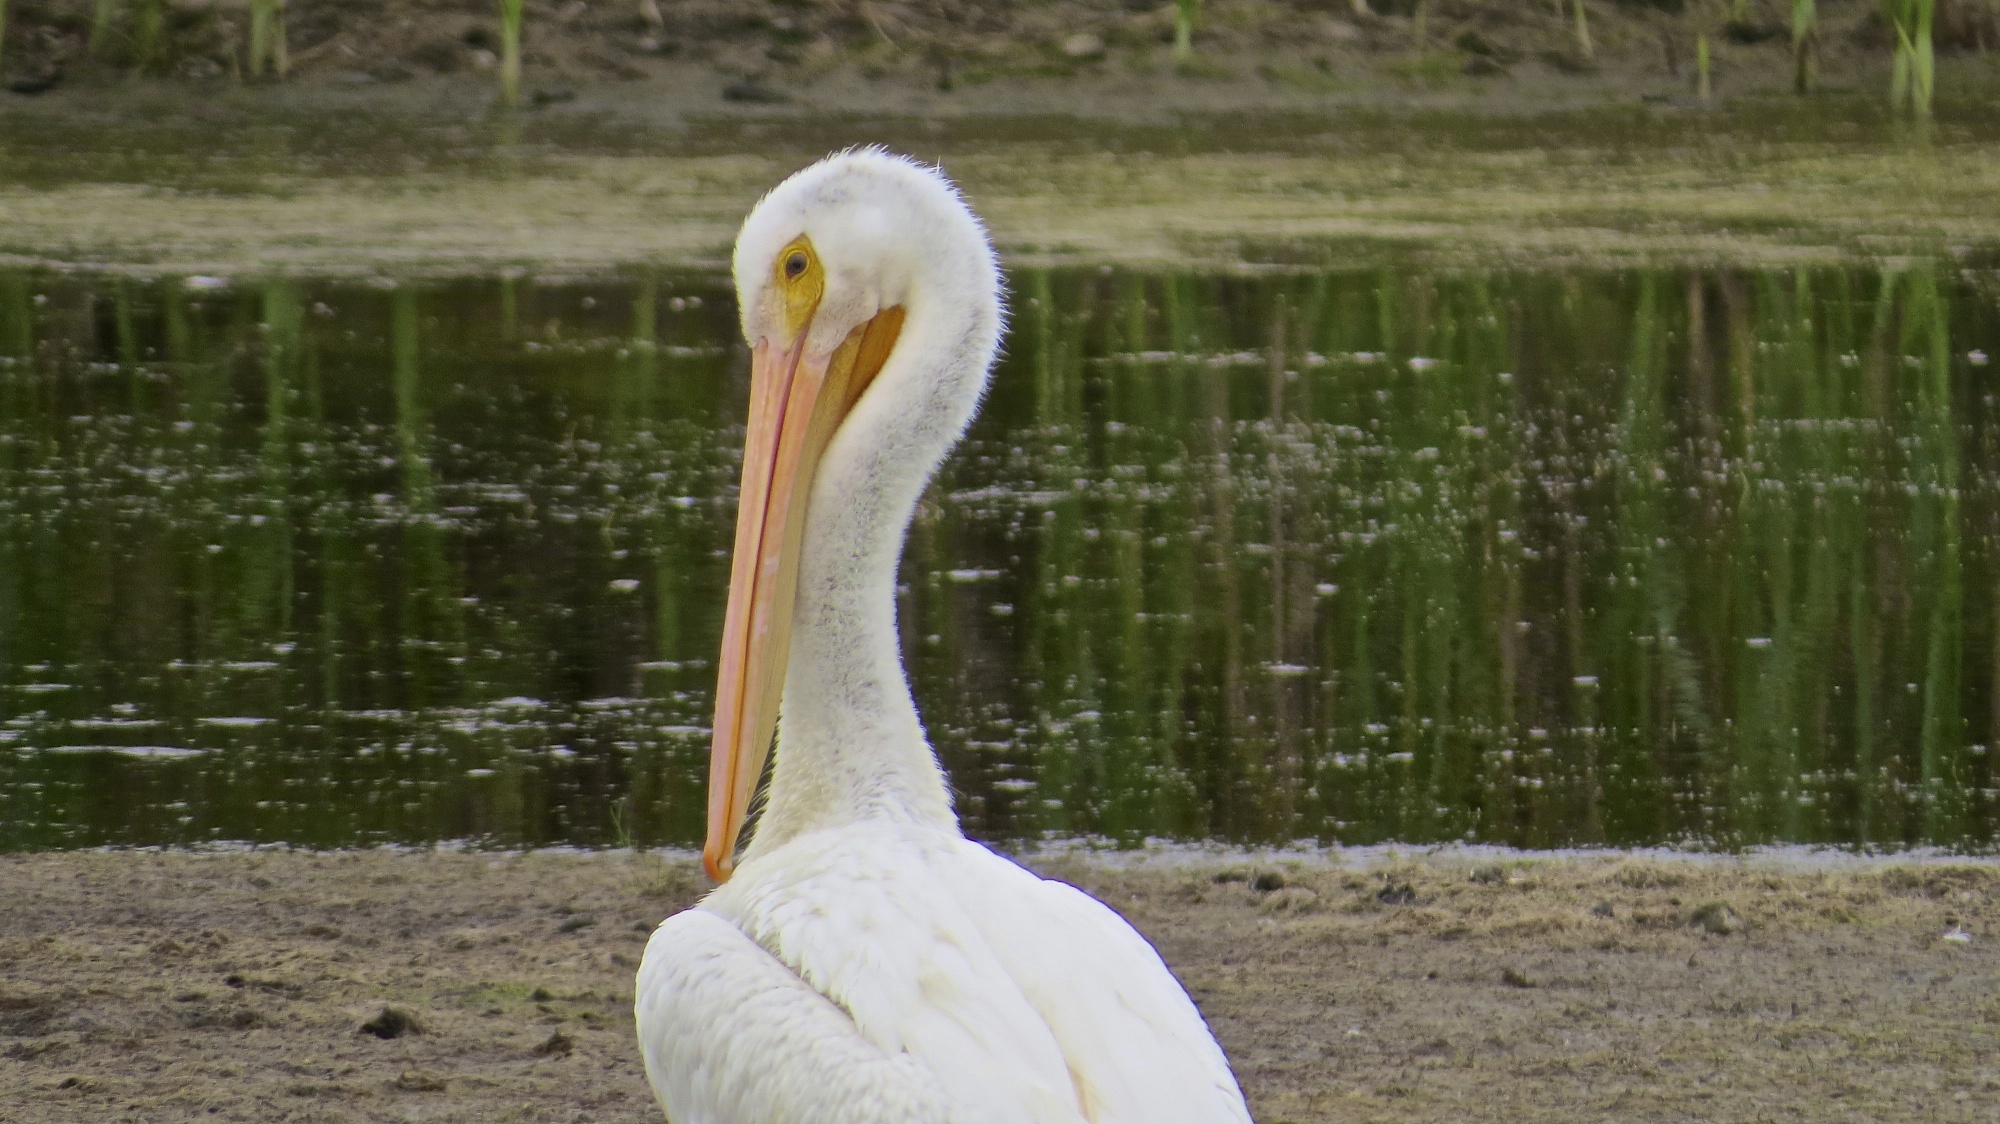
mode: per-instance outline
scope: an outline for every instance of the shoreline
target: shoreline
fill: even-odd
[[[1895,867],[1991,867],[2000,875],[2000,852],[1961,852],[1930,846],[1888,850],[1861,850],[1838,844],[1764,844],[1734,849],[1671,846],[1531,848],[1465,843],[1296,844],[1249,847],[1214,842],[1153,840],[1134,848],[1091,837],[1042,840],[1022,847],[991,843],[982,844],[1023,865],[1037,868],[1060,863],[1109,872],[1197,873],[1242,866],[1286,868],[1317,872],[1370,872],[1414,861],[1447,869],[1493,863],[1516,865],[1646,862],[1789,873],[1877,873]],[[246,840],[214,840],[189,844],[120,845],[0,852],[0,858],[69,855],[183,856],[188,858],[269,855],[312,857],[346,855],[404,857],[443,854],[519,860],[539,856],[583,861],[656,862],[696,870],[702,861],[699,847],[486,846],[474,839],[446,839],[428,843],[393,843],[325,848]]]
[[[1689,130],[1674,116],[1633,117],[1659,134],[1637,148],[1614,127],[1624,115],[1549,148],[1528,130],[1496,145],[1445,123],[1419,128],[1385,117],[1360,136],[1283,138],[1290,149],[1236,152],[1073,151],[1065,141],[949,135],[927,141],[886,126],[842,123],[817,143],[794,136],[746,154],[576,151],[463,136],[441,168],[397,156],[439,141],[423,133],[384,138],[374,166],[341,169],[347,150],[257,155],[255,129],[244,149],[201,156],[58,156],[0,181],[0,266],[145,276],[201,275],[413,280],[513,273],[580,277],[654,268],[721,269],[742,212],[784,174],[833,148],[875,139],[944,165],[985,218],[1008,266],[1110,265],[1142,269],[1283,270],[1386,265],[1450,268],[1809,265],[1924,256],[1977,263],[2000,249],[2000,186],[1989,173],[2000,156],[2000,136],[1946,134],[1930,142],[1772,138],[1751,118]],[[1885,210],[1888,196],[1922,204]],[[84,175],[100,160],[117,167]]]
[[[1520,5],[1516,0],[1471,0],[1418,4],[1403,0],[1207,0],[1195,10],[1185,53],[1177,45],[1176,4],[1081,0],[1009,0],[799,4],[773,0],[676,0],[587,4],[528,0],[522,24],[521,91],[526,105],[562,105],[590,92],[635,91],[687,108],[708,105],[775,113],[879,109],[921,101],[929,112],[1039,104],[1091,114],[1145,109],[1108,91],[1143,91],[1143,101],[1233,107],[1446,101],[1529,108],[1621,100],[1695,98],[1704,37],[1717,99],[1792,90],[1796,77],[1789,5],[1763,0],[1720,10],[1677,4]],[[82,0],[45,0],[13,11],[1,63],[19,104],[148,79],[188,100],[244,93],[281,100],[445,86],[493,99],[505,48],[498,12],[485,0],[403,0],[392,10],[360,0],[291,0],[265,32],[285,50],[254,60],[250,15],[241,5],[169,0],[172,18],[149,25],[137,13]],[[1818,0],[1807,58],[1809,86],[1887,94],[1896,32],[1870,0]],[[1943,96],[1991,78],[1980,65],[2000,44],[2000,14],[1977,0],[1941,0],[1932,26]]]
[[[1990,861],[1886,862],[1870,869],[1798,870],[1613,856],[1519,861],[1477,853],[1409,858],[1381,852],[1369,869],[1284,864],[1112,868],[1072,854],[1030,861],[1115,906],[1157,945],[1209,1018],[1262,1122],[1630,1119],[1978,1121],[1999,1092],[2000,1003],[1986,984],[2000,969],[2000,868]],[[651,926],[694,901],[705,883],[690,863],[634,854],[295,852],[95,852],[0,856],[9,907],[0,924],[0,1101],[52,1123],[115,1120],[577,1120],[658,1124],[632,1037],[631,979]]]

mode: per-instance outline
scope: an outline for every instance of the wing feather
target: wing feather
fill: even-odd
[[[647,1075],[671,1124],[983,1124],[984,1114],[958,1110],[931,1071],[910,1056],[888,1053],[860,1034],[849,1016],[722,918],[698,907],[667,918],[650,939],[638,976],[635,1011]]]
[[[950,880],[966,909],[1017,984],[1059,1042],[1091,1124],[1250,1124],[1247,1107],[1226,1059],[1191,999],[1151,944],[1112,909],[1072,886],[1041,878],[969,840],[960,844],[960,861],[980,874]]]
[[[1085,1124],[1061,1048],[936,870],[938,847],[946,838],[933,831],[853,826],[800,838],[744,867],[706,903],[728,917],[811,987],[846,1011],[862,1035],[886,1054],[905,1053],[923,1064],[958,1104],[977,1105],[998,1124]]]
[[[1227,1062],[1192,1002],[1151,945],[1113,910],[1070,886],[1042,879],[955,833],[871,823],[803,835],[749,861],[699,908],[669,919],[654,936],[639,977],[639,1022],[649,1075],[673,1124],[931,1124],[1250,1124],[1247,1109]]]

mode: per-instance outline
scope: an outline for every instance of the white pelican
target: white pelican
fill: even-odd
[[[1110,909],[1072,887],[1040,878],[961,835],[941,769],[921,727],[898,654],[894,598],[898,557],[920,491],[972,416],[986,386],[1001,327],[1001,284],[995,256],[979,222],[940,173],[877,150],[838,154],[790,177],[752,210],[739,235],[733,263],[744,331],[753,348],[750,414],[714,723],[705,865],[722,886],[654,932],[637,976],[636,1017],[648,1077],[671,1124],[1249,1124],[1247,1108],[1225,1059],[1194,1005],[1148,942]],[[739,863],[734,853],[775,732],[778,742],[767,803]]]

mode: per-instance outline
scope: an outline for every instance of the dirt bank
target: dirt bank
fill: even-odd
[[[984,216],[1009,264],[1121,264],[1140,268],[1353,265],[1395,261],[1489,268],[1508,265],[1783,265],[1913,254],[1989,259],[2000,238],[2000,140],[1971,141],[1914,153],[1895,147],[1670,137],[1639,151],[1579,136],[1559,147],[1478,151],[1445,144],[1354,155],[1344,150],[1242,154],[1078,153],[1063,145],[1007,141],[941,150],[917,136],[904,149],[942,162]],[[569,276],[634,267],[721,268],[742,215],[768,187],[841,140],[772,145],[755,154],[674,156],[543,153],[525,164],[367,173],[262,171],[238,155],[149,171],[120,156],[116,181],[92,175],[0,185],[0,265],[117,269],[134,273],[423,277],[514,270]]]
[[[1109,81],[1138,82],[1164,103],[1203,106],[1337,100],[1402,100],[1456,90],[1473,104],[1559,104],[1566,101],[1691,94],[1695,87],[1697,37],[1711,41],[1719,95],[1790,88],[1794,78],[1789,1],[1743,0],[1728,4],[1664,0],[1589,0],[1581,29],[1568,0],[1207,0],[1198,7],[1191,59],[1174,56],[1175,4],[1139,0],[527,0],[524,57],[527,88],[543,101],[571,98],[579,86],[660,83],[692,105],[727,99],[825,110],[876,105],[897,91],[950,95],[970,107],[1008,106],[1029,86],[1092,89]],[[140,74],[169,79],[191,93],[274,79],[254,76],[248,0],[13,0],[3,61],[11,84],[33,94],[64,84],[100,85]],[[290,84],[352,86],[444,82],[491,88],[501,44],[496,0],[289,0],[282,15]],[[1821,0],[1809,62],[1817,85],[1835,90],[1885,81],[1894,35],[1873,0]],[[2000,7],[1991,0],[1939,0],[1936,34],[1949,87],[1954,59],[2000,48]],[[1095,112],[1100,96],[1067,98],[1076,112]]]
[[[1248,865],[1119,869],[1072,858],[1049,867],[1114,904],[1154,939],[1208,1014],[1263,1121],[1705,1120],[1987,1121],[2000,1094],[2000,874],[1992,865],[1819,870],[1611,859],[1492,863],[1449,857],[1348,869]],[[628,855],[94,853],[0,857],[0,1118],[9,1121],[658,1121],[632,1042],[631,977],[650,927],[697,896],[697,871],[685,864]]]

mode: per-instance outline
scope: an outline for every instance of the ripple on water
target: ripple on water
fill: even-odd
[[[1743,846],[1769,841],[1990,847],[1996,809],[1992,553],[1982,528],[2000,517],[2000,414],[1977,381],[2000,330],[2000,274],[1965,268],[1603,269],[1292,269],[1226,274],[1018,270],[1008,346],[982,415],[918,508],[895,605],[915,698],[971,831],[997,840],[1182,840]],[[468,838],[496,844],[692,843],[702,832],[715,657],[739,476],[744,366],[726,280],[698,272],[361,286],[235,276],[225,288],[0,271],[0,847],[267,838],[330,845]]]

